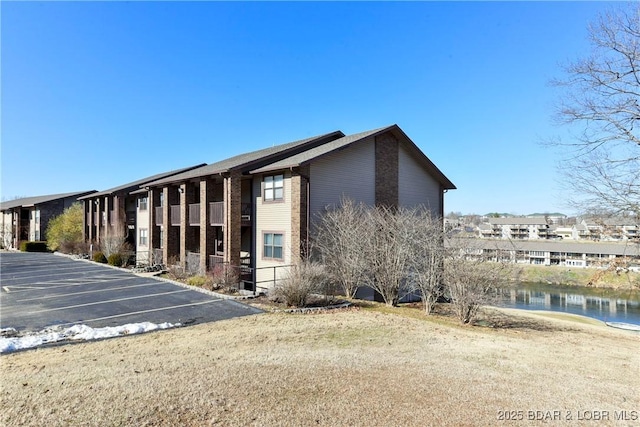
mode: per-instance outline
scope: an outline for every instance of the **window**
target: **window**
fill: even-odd
[[[266,176],[263,181],[264,195],[263,200],[266,201],[282,200],[284,195],[283,188],[283,181],[284,183],[283,175],[277,175],[273,176]]]
[[[163,247],[164,235],[164,231],[162,227],[160,227],[159,230],[159,247],[161,250],[164,246]]]
[[[146,197],[141,197],[139,200],[139,210],[144,211],[146,211],[148,208],[148,198]]]
[[[263,233],[263,257],[265,258],[283,260],[283,234],[279,233]]]
[[[148,230],[145,228],[141,228],[139,231],[139,245],[143,246],[147,246],[148,244]]]

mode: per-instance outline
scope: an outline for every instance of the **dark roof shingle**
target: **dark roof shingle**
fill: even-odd
[[[79,199],[85,199],[108,195],[118,192],[123,191],[131,192],[130,191],[139,189],[142,186],[150,182],[188,171],[206,165],[205,162],[197,165],[158,174],[124,184],[119,186],[82,197]]]
[[[63,199],[76,196],[79,199],[88,194],[95,194],[95,189],[90,191],[85,191],[55,194],[49,195],[35,196],[11,200],[0,203],[0,211],[22,206],[27,207],[33,206],[60,199]]]
[[[307,147],[314,147],[320,144],[343,137],[343,133],[339,131],[333,132],[275,146],[242,154],[223,160],[183,173],[148,183],[148,185],[153,186],[188,180],[194,178],[228,172],[234,169],[247,170],[253,167],[259,167],[268,161],[278,160],[282,157],[298,151]]]

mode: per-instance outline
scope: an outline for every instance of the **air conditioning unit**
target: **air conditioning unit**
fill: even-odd
[[[251,215],[241,215],[241,220],[244,221],[250,221],[251,219]]]

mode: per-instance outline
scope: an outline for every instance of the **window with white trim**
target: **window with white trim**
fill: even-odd
[[[139,245],[142,246],[147,246],[148,244],[148,229],[144,228],[141,228],[139,231]]]
[[[141,197],[139,200],[139,210],[142,211],[146,211],[148,208],[148,197]]]
[[[268,259],[272,259],[283,260],[283,233],[263,233],[263,258]]]
[[[265,176],[263,180],[263,201],[270,201],[283,200],[284,193],[283,189],[284,185],[284,176],[282,175]]]

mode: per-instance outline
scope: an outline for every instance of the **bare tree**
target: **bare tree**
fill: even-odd
[[[640,217],[640,135],[637,128],[640,114],[640,3],[629,3],[626,7],[619,7],[600,16],[599,20],[589,27],[589,33],[592,51],[590,56],[576,61],[565,67],[566,78],[552,82],[564,90],[556,117],[559,122],[579,131],[571,142],[557,141],[553,143],[570,149],[569,157],[562,162],[562,169],[567,185],[576,192],[577,197],[571,200],[573,205],[586,212],[601,209],[613,212],[632,212]]]
[[[451,239],[448,243],[448,253],[445,261],[444,278],[448,296],[460,321],[464,324],[472,323],[481,307],[492,302],[495,289],[507,281],[511,271],[511,265],[507,261],[489,261],[485,256],[480,246],[475,246],[478,242],[472,239]]]
[[[443,295],[443,280],[445,251],[444,246],[444,234],[442,220],[434,216],[427,209],[415,209],[417,210],[403,212],[409,217],[405,223],[410,229],[407,242],[411,248],[410,256],[408,260],[410,283],[411,289],[417,291],[421,298],[426,314],[430,314],[439,298]]]
[[[422,295],[426,313],[430,313],[436,301],[442,294],[443,225],[441,218],[434,218],[426,208],[409,209],[382,207],[369,207],[344,199],[337,209],[326,212],[320,220],[313,246],[332,278],[341,285],[347,296],[354,297],[359,286],[366,286],[381,295],[385,303],[394,306],[409,293]]]
[[[124,210],[121,210],[117,218],[112,218],[112,224],[106,226],[106,235],[101,236],[99,244],[102,251],[107,258],[113,254],[121,253],[127,259],[132,254],[133,250],[132,246],[127,243],[127,235],[128,231],[126,223]]]
[[[366,208],[348,199],[344,199],[339,207],[324,213],[318,220],[312,247],[325,267],[331,279],[341,286],[346,296],[350,298],[354,297],[359,286],[363,284],[367,271],[366,253],[370,240],[371,227],[366,223]]]
[[[383,206],[378,206],[368,210],[367,223],[372,230],[370,242],[367,248],[366,260],[370,274],[365,277],[365,285],[379,293],[386,304],[392,306],[397,305],[403,297],[412,292],[410,281],[411,264],[417,236],[414,231],[414,223],[417,219],[416,212],[400,208],[399,209]]]

